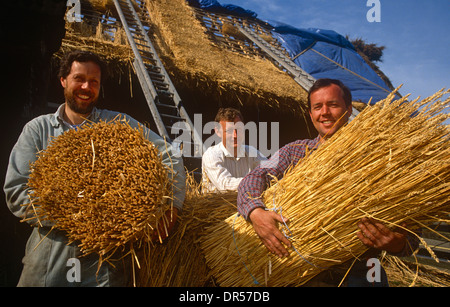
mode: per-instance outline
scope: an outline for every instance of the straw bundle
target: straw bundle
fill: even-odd
[[[154,246],[150,249],[144,249],[140,256],[141,268],[137,282],[138,286],[161,287],[200,287],[213,285],[210,272],[200,247],[199,239],[207,227],[221,223],[236,210],[236,201],[237,193],[232,191],[219,194],[214,193],[208,194],[202,194],[198,185],[188,172],[185,199],[182,212],[179,218],[177,226],[165,242]]]
[[[364,217],[371,217],[392,227],[400,227],[403,222],[410,231],[438,220],[443,221],[449,215],[450,167],[449,127],[441,124],[450,115],[441,112],[449,106],[450,97],[443,102],[439,100],[445,93],[441,91],[426,99],[407,102],[405,98],[394,102],[392,93],[388,98],[365,110],[296,166],[289,170],[281,180],[273,182],[263,195],[264,204],[271,210],[275,210],[290,218],[289,225],[284,225],[283,229],[293,245],[289,257],[281,259],[269,255],[249,223],[237,215],[230,216],[223,224],[211,227],[208,233],[201,241],[207,262],[221,286],[251,286],[256,283],[274,286],[302,285],[317,274],[333,266],[356,258],[368,249],[356,237],[358,221]]]
[[[165,221],[161,222],[161,218],[167,210],[171,210],[171,199],[172,187],[168,169],[164,164],[157,148],[145,138],[143,130],[133,129],[123,119],[110,122],[100,122],[81,128],[77,131],[71,130],[51,140],[47,149],[39,153],[38,159],[32,164],[30,177],[28,183],[31,201],[30,208],[34,211],[39,223],[45,220],[54,221],[54,227],[67,232],[69,241],[79,241],[79,246],[84,254],[97,253],[102,261],[107,260],[119,247],[126,251],[127,247],[133,254],[133,244],[151,241],[153,232]]]

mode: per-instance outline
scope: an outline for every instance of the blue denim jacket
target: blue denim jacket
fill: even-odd
[[[50,231],[52,223],[46,220],[41,228],[34,227],[26,246],[25,256],[23,260],[24,266],[18,285],[29,286],[123,286],[127,284],[126,263],[119,265],[115,264],[116,269],[105,262],[97,273],[99,256],[91,255],[80,257],[81,253],[76,244],[68,245],[68,239],[64,233],[55,229]],[[59,136],[66,131],[73,128],[62,119],[65,104],[62,104],[55,113],[40,116],[27,123],[12,150],[5,180],[4,190],[8,207],[13,214],[20,218],[25,218],[26,209],[23,205],[29,203],[27,192],[27,184],[30,171],[30,164],[36,160],[38,152],[47,149],[50,138]],[[185,195],[185,172],[182,158],[178,158],[173,154],[171,146],[164,141],[159,135],[144,127],[144,132],[148,139],[161,151],[164,163],[173,168],[176,177],[174,187],[174,206],[181,211]],[[131,127],[136,128],[142,125],[130,116],[112,111],[95,108],[83,124],[88,122],[111,121],[119,115],[128,122]],[[80,282],[67,278],[71,267],[67,261],[74,258],[80,259]]]

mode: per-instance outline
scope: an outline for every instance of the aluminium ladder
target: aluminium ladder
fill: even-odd
[[[115,7],[119,16],[135,58],[133,64],[148,105],[160,135],[170,142],[176,141],[176,137],[181,132],[191,135],[189,144],[184,136],[183,141],[183,148],[181,148],[181,142],[174,142],[173,146],[185,152],[185,146],[194,144],[194,155],[190,154],[190,156],[200,157],[205,150],[201,136],[194,128],[194,126],[188,114],[183,106],[180,98],[152,43],[149,38],[145,29],[139,17],[130,0],[114,0]]]
[[[312,76],[302,69],[292,60],[284,54],[279,50],[271,45],[262,38],[254,31],[252,29],[245,25],[236,24],[240,32],[243,34],[251,41],[268,55],[272,59],[277,63],[291,75],[295,81],[307,91],[310,89],[316,80]],[[359,112],[353,106],[352,108],[352,113],[349,120],[352,120]]]

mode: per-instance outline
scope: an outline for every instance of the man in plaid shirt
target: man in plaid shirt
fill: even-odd
[[[305,157],[306,152],[315,150],[319,145],[346,124],[352,112],[352,99],[350,91],[340,81],[331,79],[318,79],[310,90],[308,96],[308,103],[309,113],[314,126],[319,134],[315,139],[298,140],[284,146],[269,160],[263,163],[247,175],[239,184],[237,204],[239,213],[246,219],[251,221],[255,231],[269,251],[280,257],[288,256],[288,252],[285,246],[291,247],[291,243],[278,228],[276,224],[286,222],[286,218],[275,212],[266,210],[260,197],[273,177],[280,179],[288,168],[297,164],[299,160]],[[368,246],[397,255],[403,255],[413,253],[407,242],[406,232],[393,232],[383,224],[364,218],[358,225],[360,229],[358,236],[361,241]]]

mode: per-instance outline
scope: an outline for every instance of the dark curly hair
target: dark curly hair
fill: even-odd
[[[216,123],[217,122],[224,121],[235,121],[233,120],[237,117],[239,117],[241,121],[244,121],[243,117],[240,111],[234,108],[220,108],[215,118]]]
[[[97,64],[100,68],[101,72],[101,78],[103,81],[106,77],[106,68],[105,64],[101,58],[96,54],[88,51],[76,50],[65,54],[61,60],[60,65],[59,73],[58,78],[65,78],[69,75],[74,61],[82,63],[89,62],[93,62]]]

